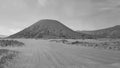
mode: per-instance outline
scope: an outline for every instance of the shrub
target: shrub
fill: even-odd
[[[10,62],[17,56],[18,52],[16,51],[14,51],[6,49],[0,49],[0,68],[4,68],[4,66],[7,66],[9,62]]]

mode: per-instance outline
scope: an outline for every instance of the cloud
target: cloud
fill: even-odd
[[[0,34],[3,35],[8,35],[12,32],[8,31],[10,29],[4,26],[0,26]]]
[[[9,1],[11,0],[6,0],[2,1],[0,0],[0,8],[4,10],[11,10],[15,9],[13,10],[17,9],[16,10],[20,9],[25,8],[27,7],[26,3],[22,0],[15,0]]]
[[[22,29],[9,29],[10,33],[13,34],[18,32]]]
[[[120,5],[120,0],[95,0],[97,1],[93,0],[93,5],[95,8],[96,9],[100,10],[100,11],[113,10],[115,10],[113,9]]]
[[[42,7],[46,6],[48,0],[38,0],[39,5],[44,6]]]

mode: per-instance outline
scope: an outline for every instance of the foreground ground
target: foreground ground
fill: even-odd
[[[65,44],[59,43],[51,42],[48,40],[36,40],[24,39],[20,39],[18,40],[25,43],[25,46],[23,47],[6,48],[5,49],[13,50],[15,51],[19,51],[20,53],[15,59],[14,57],[14,61],[13,61],[8,65],[4,68],[120,68],[120,51],[114,51],[101,49],[97,49],[88,47],[77,46],[73,46]]]

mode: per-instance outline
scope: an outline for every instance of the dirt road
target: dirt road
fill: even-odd
[[[25,40],[21,39],[23,40],[18,40],[23,42],[27,45],[25,47],[13,48],[8,48],[11,49],[18,51],[20,51],[21,52],[18,57],[16,57],[14,62],[10,64],[5,68],[120,68],[120,52],[114,51],[110,51],[97,49],[84,47],[80,46],[72,46],[59,43],[51,42],[50,42],[47,40]]]

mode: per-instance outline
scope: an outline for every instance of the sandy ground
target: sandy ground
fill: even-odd
[[[26,45],[24,47],[14,48],[10,48],[8,49],[19,51],[21,52],[18,57],[16,57],[14,62],[10,64],[5,68],[120,68],[120,52],[107,50],[96,49],[87,47],[77,46],[66,45],[61,43],[49,42],[49,40],[40,40],[20,39],[22,40],[18,40],[24,42]]]

